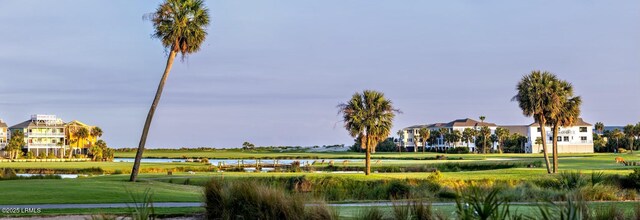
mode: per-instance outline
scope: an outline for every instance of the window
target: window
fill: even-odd
[[[413,142],[413,139],[412,138],[408,138],[408,142]]]
[[[587,141],[587,136],[582,136],[580,137],[582,141]]]
[[[548,139],[550,140],[548,141],[552,141],[553,139],[551,138],[554,138],[550,136]]]
[[[564,142],[569,142],[569,137],[568,136],[564,136]]]
[[[579,128],[580,132],[587,132],[587,127],[581,127]]]
[[[557,141],[562,141],[562,137],[560,136],[558,136],[557,139]]]
[[[541,128],[539,126],[537,129],[537,132],[541,132]]]

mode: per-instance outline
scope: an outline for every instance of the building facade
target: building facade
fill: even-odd
[[[57,156],[64,156],[65,152],[66,135],[65,134],[65,123],[54,115],[32,115],[31,119],[10,127],[9,128],[12,135],[19,131],[23,131],[25,143],[23,147],[23,152],[31,152],[37,156],[53,154]]]
[[[4,149],[6,146],[8,142],[8,128],[6,123],[1,119],[0,120],[0,150]]]
[[[594,153],[593,140],[593,126],[579,118],[577,122],[572,127],[560,127],[558,133],[558,153]],[[537,139],[541,138],[541,130],[538,123],[533,123],[528,126],[528,141],[525,147],[525,152],[530,153],[538,153],[542,152],[542,146],[541,142],[536,143]],[[547,146],[551,146],[553,139],[553,130],[548,125],[545,128]],[[551,152],[551,147],[548,147],[548,152]]]
[[[88,154],[89,148],[99,139],[92,132],[96,126],[92,126],[88,125],[76,120],[74,120],[65,124],[66,145],[67,145],[77,154]],[[87,136],[83,138],[78,136],[78,131],[83,128],[87,130]]]
[[[408,151],[417,151],[423,147],[423,142],[422,142],[418,132],[422,127],[431,130],[431,134],[434,134],[434,131],[439,130],[443,128],[448,130],[450,132],[459,131],[461,135],[465,129],[468,128],[473,129],[477,131],[486,125],[491,131],[492,135],[495,131],[497,125],[493,123],[481,122],[468,118],[464,119],[459,119],[446,123],[438,123],[422,125],[415,125],[402,129],[399,136],[398,143]],[[445,149],[450,147],[463,146],[468,146],[470,151],[472,152],[476,149],[475,143],[475,139],[467,142],[463,140],[451,143],[446,142],[443,135],[436,138],[436,142],[431,145],[427,144],[426,148],[436,148]]]
[[[448,123],[437,123],[431,124],[410,126],[400,130],[396,143],[408,151],[417,151],[423,147],[423,143],[420,140],[418,130],[422,128],[426,128],[432,131],[444,128],[451,132],[456,130],[461,133],[467,128],[478,130],[486,125],[491,130],[491,134],[495,133],[496,128],[500,127],[509,130],[509,133],[517,133],[527,138],[527,142],[522,146],[525,153],[538,153],[542,152],[542,144],[536,144],[536,139],[541,137],[539,125],[535,123],[528,125],[506,125],[500,126],[493,123],[483,122],[479,122],[469,118],[455,120]],[[593,126],[579,118],[577,122],[571,127],[560,127],[558,134],[558,153],[594,153],[593,142]],[[468,142],[468,143],[463,140],[452,143],[445,143],[443,136],[438,136],[434,144],[425,146],[428,148],[435,148],[444,149],[452,147],[469,147],[470,152],[476,151],[475,139]],[[551,128],[547,126],[545,131],[547,136],[547,144],[551,147],[553,137]],[[491,143],[494,150],[498,147],[498,143]],[[551,148],[549,147],[548,152],[551,152]]]

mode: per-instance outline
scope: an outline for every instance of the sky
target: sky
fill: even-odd
[[[623,125],[640,121],[640,0],[608,1],[581,0],[565,1],[452,1],[258,0],[206,1],[212,21],[200,52],[174,64],[153,122],[147,144],[148,148],[207,147],[240,147],[245,140],[260,146],[352,144],[352,139],[342,126],[336,106],[348,100],[353,93],[371,89],[383,92],[402,113],[394,120],[394,131],[407,126],[485,116],[487,121],[505,125],[527,124],[531,122],[511,99],[515,94],[515,85],[522,76],[534,70],[547,70],[572,83],[576,94],[583,98],[582,117],[589,123],[602,122],[606,125]],[[143,15],[154,11],[160,1],[100,0],[92,1],[18,1],[0,0],[0,116],[9,126],[27,120],[31,114],[54,114],[66,121],[78,120],[104,129],[103,139],[112,147],[137,147],[144,121],[166,63],[167,54],[158,40],[151,37],[152,25],[143,19]]]

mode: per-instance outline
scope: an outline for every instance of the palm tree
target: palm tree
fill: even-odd
[[[616,148],[615,150],[617,150],[619,147],[620,149],[619,144],[619,138],[623,138],[624,137],[624,133],[623,133],[617,128],[615,128],[610,134],[611,138],[615,138],[616,140]]]
[[[550,103],[547,107],[550,113],[545,116],[548,124],[552,126],[552,140],[553,156],[552,160],[553,168],[553,173],[558,173],[558,132],[560,126],[567,127],[572,126],[573,124],[578,118],[580,111],[581,97],[573,97],[573,87],[569,82],[562,80],[557,80],[552,82],[548,96]]]
[[[103,134],[103,132],[101,128],[96,126],[97,127],[93,127],[90,132],[90,135],[96,138],[96,139],[102,136]]]
[[[73,151],[78,149],[84,147],[84,143],[85,139],[89,136],[89,132],[87,128],[83,127],[81,127],[76,131],[74,135],[76,138],[76,148],[71,150]],[[70,153],[69,158],[71,158],[71,155],[74,153]]]
[[[160,4],[155,12],[147,15],[146,18],[152,21],[155,31],[153,36],[159,39],[164,47],[169,51],[169,55],[163,75],[161,79],[154,99],[147,116],[143,129],[135,159],[130,178],[130,181],[135,182],[136,180],[149,129],[157,106],[160,100],[163,89],[173,64],[174,59],[179,52],[182,56],[182,61],[188,55],[199,51],[201,45],[205,40],[207,33],[205,29],[209,23],[209,15],[208,10],[204,5],[203,0],[166,0]]]
[[[580,96],[571,98],[565,102],[561,108],[559,113],[554,118],[550,118],[549,121],[553,126],[553,160],[553,173],[558,173],[558,146],[557,142],[558,132],[560,126],[565,127],[569,127],[573,125],[578,119],[580,112],[580,106],[582,102]],[[567,95],[573,95],[568,93]],[[571,89],[568,90],[571,91]]]
[[[482,138],[483,144],[483,149],[482,149],[484,154],[486,154],[489,147],[488,148],[487,142],[491,135],[491,131],[489,127],[487,126],[482,126],[478,133],[483,139]]]
[[[440,127],[439,132],[441,139],[442,137],[443,143],[446,147],[448,142],[447,138],[446,138],[449,133],[449,129],[447,128],[441,128]]]
[[[632,124],[627,124],[623,129],[624,136],[628,138],[629,142],[629,150],[633,153],[634,144],[633,144],[636,134],[636,127]]]
[[[427,145],[428,140],[430,137],[430,130],[426,128],[420,128],[418,131],[418,133],[422,141],[423,146],[422,150],[423,154]],[[417,148],[417,145],[416,146]]]
[[[450,143],[451,141],[453,143],[453,147],[455,147],[455,143],[458,143],[461,139],[462,135],[460,131],[458,130],[452,130],[454,131],[450,132]]]
[[[356,138],[360,141],[362,149],[366,151],[365,170],[365,174],[370,175],[370,165],[371,153],[375,153],[375,146],[389,136],[395,114],[400,111],[393,108],[391,101],[385,98],[383,93],[366,89],[363,93],[355,93],[348,102],[338,105],[340,112],[343,116],[344,126],[351,136]]]
[[[436,129],[435,130],[431,130],[430,135],[429,141],[431,144],[433,150],[435,148],[437,152],[437,148],[436,147],[438,143],[438,139],[441,135],[440,130]]]
[[[512,101],[517,101],[525,116],[533,116],[535,122],[539,125],[542,139],[543,153],[548,174],[551,173],[551,166],[549,162],[547,147],[547,139],[545,126],[547,125],[547,115],[555,115],[557,109],[550,108],[550,106],[554,106],[554,100],[551,100],[550,89],[554,83],[558,81],[557,77],[553,74],[548,72],[532,71],[530,74],[523,76],[516,86],[517,94],[512,99]]]
[[[467,144],[467,149],[469,146],[469,142],[473,141],[473,139],[476,135],[477,131],[475,129],[469,128],[465,128],[462,133],[462,140],[466,142]]]
[[[404,141],[403,136],[404,132],[403,130],[399,130],[397,131],[398,139],[398,152],[401,152],[401,148],[402,148],[404,144],[403,145]]]
[[[597,132],[598,130],[599,135],[602,134],[602,133],[604,129],[604,124],[601,122],[596,122],[594,127],[596,130]]]
[[[485,116],[479,116],[479,118],[481,121],[482,124],[486,118]]]
[[[499,127],[495,129],[495,134],[498,140],[499,146],[499,153],[503,154],[503,148],[504,142],[509,136],[509,130],[505,128]]]

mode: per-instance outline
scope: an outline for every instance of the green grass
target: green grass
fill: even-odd
[[[93,208],[89,209],[85,208],[73,208],[71,209],[41,209],[41,213],[33,213],[11,214],[4,214],[0,213],[0,217],[17,217],[40,216],[50,216],[73,215],[93,215],[97,216],[104,215],[113,215],[124,216],[129,214],[130,212],[128,208]],[[161,216],[165,216],[169,217],[174,216],[190,216],[199,214],[204,212],[204,207],[173,207],[169,208],[165,207],[156,207],[154,209],[156,215]]]
[[[149,188],[154,192],[154,202],[197,202],[201,201],[201,187],[186,185],[171,184],[159,182],[140,182],[136,183],[126,182],[126,175],[119,175],[117,177],[107,178],[52,179],[34,180],[8,180],[0,181],[0,194],[4,198],[12,198],[10,199],[0,199],[0,204],[47,204],[92,203],[119,203],[128,202],[131,200],[126,190],[136,193],[140,193]]]
[[[80,169],[97,167],[101,168],[107,173],[112,173],[118,170],[124,173],[129,173],[134,163],[122,162],[12,162],[6,163],[0,163],[0,168],[29,169]],[[201,163],[141,163],[141,171],[143,172],[156,171],[177,168],[181,167],[199,169],[206,169],[209,165]]]

